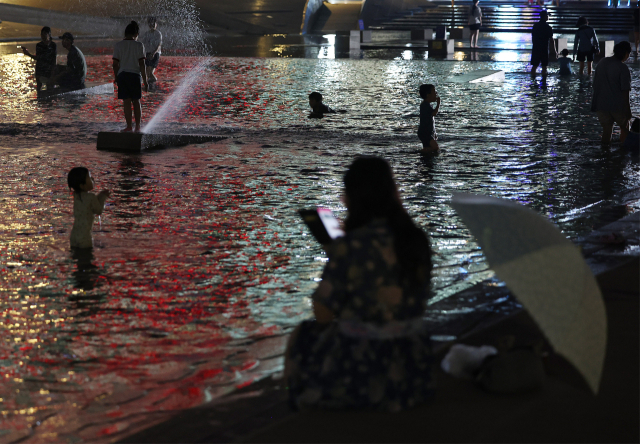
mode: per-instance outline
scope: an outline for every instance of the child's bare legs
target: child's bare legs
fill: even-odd
[[[141,107],[140,100],[133,100],[133,111],[135,119],[135,131],[138,132],[140,131],[141,117]]]
[[[587,72],[588,76],[591,76],[592,72],[592,63],[591,61],[587,61]]]
[[[435,152],[439,151],[439,146],[436,140],[430,139],[429,143],[427,144],[423,142],[423,152]]]
[[[582,76],[584,72],[585,61],[580,61],[579,64],[579,72],[580,76]],[[590,71],[589,69],[589,73],[590,75]]]
[[[132,125],[132,100],[130,99],[124,99],[123,102],[124,113],[127,126],[126,127],[123,131],[128,132],[126,131],[131,131],[133,130]]]
[[[147,77],[150,82],[156,82],[157,80],[157,79],[154,74],[155,70],[155,68],[150,66],[147,66],[146,69]]]

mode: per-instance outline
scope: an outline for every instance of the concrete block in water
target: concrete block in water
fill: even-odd
[[[227,138],[223,136],[213,135],[166,134],[152,134],[128,132],[98,132],[97,149],[102,150],[136,153],[138,153],[146,149],[152,149],[166,147],[175,147],[222,140]]]
[[[87,95],[114,94],[114,83],[101,83],[87,82],[84,88],[77,89],[59,88],[54,88],[50,90],[43,90],[38,93],[38,98],[45,98],[64,95],[64,96]]]
[[[466,40],[470,39],[470,30],[468,26],[464,26],[466,27],[461,27],[451,28],[449,32],[449,38],[457,40]]]
[[[558,54],[560,55],[563,49],[569,49],[568,46],[568,39],[564,38],[557,38],[556,41],[556,45]]]
[[[454,51],[454,45],[455,41],[452,39],[437,39],[435,40],[429,40],[428,45],[428,52],[429,57],[434,56],[452,54]]]
[[[496,82],[501,82],[505,80],[505,72],[501,70],[480,69],[475,71],[454,76],[447,79],[447,82],[454,83],[473,83]]]
[[[424,29],[415,29],[411,30],[411,40],[432,40],[434,35],[434,32],[432,28],[428,28]]]
[[[372,40],[372,31],[368,30],[350,30],[349,49],[360,49],[360,43],[370,43]]]

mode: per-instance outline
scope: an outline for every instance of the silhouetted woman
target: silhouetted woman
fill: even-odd
[[[344,178],[348,214],[345,224],[346,235],[334,241],[327,249],[329,259],[322,276],[322,280],[313,296],[315,321],[304,321],[292,335],[287,354],[286,371],[292,404],[296,407],[353,408],[396,411],[424,402],[432,395],[431,362],[429,338],[422,319],[429,290],[432,265],[429,241],[425,233],[415,225],[403,208],[389,164],[380,158],[360,157],[353,162]]]
[[[575,61],[576,53],[579,63],[579,71],[580,75],[583,75],[585,63],[585,59],[587,63],[587,71],[588,75],[591,75],[592,69],[592,63],[594,59],[594,55],[599,53],[599,43],[594,29],[588,25],[588,21],[586,17],[583,16],[578,18],[577,27],[579,28],[575,35],[574,44],[574,51],[573,58]]]

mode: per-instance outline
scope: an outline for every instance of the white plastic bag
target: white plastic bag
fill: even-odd
[[[486,357],[497,354],[497,349],[492,346],[484,345],[480,347],[472,346],[461,344],[454,344],[441,362],[441,368],[447,373],[458,378],[470,379],[474,377],[474,372],[478,369]]]

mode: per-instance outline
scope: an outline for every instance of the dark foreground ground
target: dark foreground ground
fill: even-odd
[[[287,407],[286,390],[278,381],[268,380],[240,391],[225,401],[184,412],[169,421],[127,438],[121,442],[486,442],[638,442],[640,438],[639,381],[639,318],[640,260],[636,257],[625,261],[598,276],[606,306],[608,321],[608,344],[600,391],[596,397],[591,393],[579,374],[562,358],[550,352],[546,359],[547,381],[543,390],[523,395],[500,395],[484,392],[468,381],[457,380],[437,369],[438,392],[432,403],[398,414],[312,411],[293,414]],[[493,323],[489,321],[460,341],[472,345],[495,344],[506,335],[515,335],[518,344],[530,344],[543,336],[525,311],[517,314]],[[447,347],[441,347],[439,358],[444,356]]]

